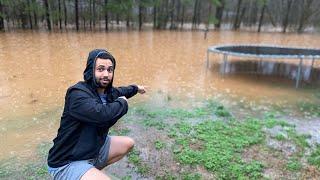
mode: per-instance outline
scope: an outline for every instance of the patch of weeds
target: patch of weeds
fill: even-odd
[[[189,124],[191,123],[183,122],[178,122],[180,123],[176,123],[175,126],[179,131],[180,133],[185,134],[189,134],[192,128],[193,127]]]
[[[308,158],[308,162],[312,165],[316,166],[319,170],[320,168],[320,145],[317,145],[316,149],[314,150]]]
[[[278,115],[279,114],[275,111],[267,111],[269,112],[264,113],[264,118],[267,119],[273,119],[277,117]]]
[[[21,160],[15,158],[5,159],[1,161],[0,162],[0,179],[49,179],[49,175],[47,172],[46,158],[50,147],[52,146],[52,143],[42,143],[38,145],[37,150],[37,156],[36,160],[29,161],[25,163],[21,163]]]
[[[290,128],[286,130],[288,134],[288,136],[297,146],[301,148],[302,152],[304,152],[305,148],[309,148],[310,146],[308,142],[307,143],[307,139],[311,137],[310,135],[306,135],[306,134],[301,135],[297,134],[296,130],[294,128]]]
[[[135,165],[137,165],[141,163],[141,160],[139,156],[140,152],[135,149],[133,149],[133,150],[129,152],[128,157],[129,162]]]
[[[139,164],[141,165],[137,166],[137,172],[143,175],[145,175],[149,173],[150,169],[150,167],[145,164]]]
[[[168,133],[168,137],[172,138],[177,137],[177,130],[174,128],[170,128],[167,133]]]
[[[159,150],[165,147],[165,143],[157,140],[157,142],[156,140],[154,144],[156,149]]]
[[[286,138],[283,134],[277,134],[275,137],[275,139],[279,141],[283,141],[287,139]]]
[[[187,172],[189,173],[183,173],[181,179],[186,180],[200,180],[202,176],[200,175],[202,174],[197,173],[193,173]]]
[[[144,125],[150,127],[154,127],[158,129],[159,130],[163,130],[165,127],[166,126],[164,122],[156,119],[148,118],[149,119],[144,119],[142,123]]]
[[[283,120],[279,120],[274,118],[268,117],[270,118],[266,118],[264,121],[264,125],[268,128],[272,128],[278,125],[282,127],[294,127],[294,125],[290,124]]]
[[[122,176],[121,180],[131,180],[132,178],[132,176],[128,175],[123,177]]]
[[[231,116],[230,112],[227,111],[224,106],[218,106],[215,111],[215,115],[217,115],[219,117],[231,117]]]
[[[130,152],[129,151],[128,157],[128,161],[136,166],[137,170],[137,172],[143,175],[149,174],[147,173],[150,171],[150,167],[146,164],[142,162],[140,156],[139,157],[140,152],[134,149]]]
[[[128,135],[128,134],[130,131],[130,129],[126,128],[117,129],[113,128],[111,128],[109,132],[110,135],[114,135],[123,136]]]
[[[178,179],[178,178],[170,173],[166,173],[165,175],[161,176],[156,176],[156,180],[174,180]]]
[[[318,103],[315,103],[303,101],[304,102],[299,102],[297,105],[297,106],[302,113],[307,113],[311,115],[316,115],[314,116],[320,117],[320,107]]]
[[[206,107],[207,111],[213,113],[218,117],[231,117],[231,114],[222,104],[212,100],[209,100],[207,105]]]
[[[298,159],[294,158],[292,158],[287,162],[286,167],[286,169],[290,171],[298,171],[302,168],[302,164],[301,163]]]
[[[252,178],[257,178],[262,177],[262,173],[263,165],[259,162],[255,161],[250,163],[247,163],[241,160],[241,154],[246,147],[264,142],[265,137],[262,130],[263,124],[262,122],[254,119],[248,119],[243,122],[239,122],[234,120],[226,122],[220,121],[206,121],[193,126],[188,126],[185,124],[180,124],[176,126],[179,132],[177,137],[175,138],[177,147],[174,148],[174,152],[177,160],[183,164],[202,165],[210,171],[215,173],[220,179],[235,179],[247,177]],[[194,146],[194,142],[201,142],[201,149],[192,149],[191,146]],[[186,133],[190,131],[194,133]]]

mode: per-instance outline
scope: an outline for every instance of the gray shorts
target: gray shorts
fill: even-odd
[[[48,166],[48,170],[49,174],[53,177],[54,180],[80,180],[83,175],[90,169],[92,168],[96,168],[100,170],[107,166],[107,163],[110,146],[111,141],[111,137],[107,136],[104,144],[100,149],[98,157],[94,159],[83,160],[79,161],[74,161],[63,166],[57,168],[53,168]]]

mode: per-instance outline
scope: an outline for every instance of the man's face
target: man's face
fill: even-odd
[[[95,71],[95,75],[96,81],[100,86],[101,88],[105,88],[111,83],[113,76],[113,71],[114,69],[112,61],[109,59],[103,59],[97,58],[96,62]]]

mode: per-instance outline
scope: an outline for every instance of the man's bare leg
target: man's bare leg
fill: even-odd
[[[113,163],[116,162],[121,159],[132,149],[134,145],[134,141],[132,138],[124,136],[111,136],[111,141],[108,158],[107,163],[108,165]]]
[[[81,180],[111,180],[108,176],[99,170],[95,168],[92,168],[88,170],[81,178]]]

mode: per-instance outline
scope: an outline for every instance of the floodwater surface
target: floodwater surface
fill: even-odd
[[[12,32],[0,34],[0,149],[0,159],[15,155],[26,156],[32,154],[34,147],[42,141],[50,141],[56,134],[60,116],[63,106],[66,89],[77,82],[82,80],[87,56],[89,51],[96,48],[104,48],[110,51],[116,59],[117,63],[114,82],[115,86],[128,85],[134,83],[148,86],[148,92],[145,96],[135,97],[130,102],[162,103],[159,94],[163,94],[179,104],[183,104],[186,99],[191,102],[201,99],[220,97],[227,102],[238,100],[247,100],[254,103],[275,103],[294,104],[302,100],[312,101],[313,95],[319,88],[319,70],[320,63],[316,61],[311,73],[306,66],[310,66],[310,61],[305,62],[307,74],[303,76],[305,82],[300,89],[294,89],[297,60],[269,60],[263,62],[262,69],[256,69],[257,60],[232,57],[227,67],[227,74],[221,75],[219,66],[222,56],[214,54],[210,54],[210,65],[206,68],[206,51],[209,46],[227,44],[265,44],[316,48],[320,47],[320,36],[313,34],[256,33],[223,31],[219,32],[209,32],[206,40],[202,32],[152,31],[139,32],[133,31],[131,32],[79,32],[58,32],[54,33],[42,32]],[[281,72],[289,68],[285,73]]]

